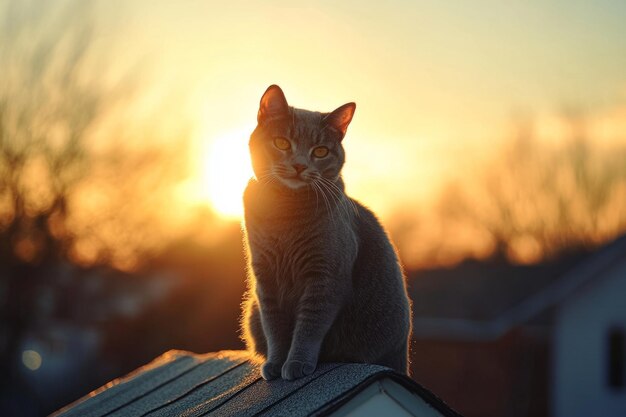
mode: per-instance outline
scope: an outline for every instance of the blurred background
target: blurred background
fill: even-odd
[[[380,2],[266,2],[160,1],[0,0],[0,415],[42,416],[174,348],[202,352],[244,347],[238,336],[238,319],[245,280],[241,227],[241,193],[251,173],[247,148],[261,94],[272,83],[280,84],[292,106],[327,111],[353,100],[359,107],[344,143],[348,157],[344,172],[348,193],[374,210],[392,236],[406,268],[414,308],[413,377],[466,416],[612,415],[626,412],[626,243],[620,237],[626,230],[626,3],[617,1],[471,2],[406,1]]]

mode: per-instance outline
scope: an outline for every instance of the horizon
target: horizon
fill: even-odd
[[[429,253],[446,239],[437,220],[444,200],[455,197],[474,210],[485,210],[479,197],[490,178],[513,168],[498,163],[524,134],[536,164],[576,146],[577,135],[586,137],[591,165],[598,164],[626,147],[626,56],[626,29],[619,18],[626,6],[611,1],[589,4],[556,1],[540,5],[521,2],[502,4],[491,1],[453,6],[432,1],[395,3],[403,11],[399,16],[394,8],[370,2],[361,7],[323,2],[303,8],[276,0],[248,6],[235,0],[212,14],[212,3],[191,1],[174,4],[167,2],[84,2],[69,15],[73,1],[66,1],[46,15],[27,8],[44,4],[36,0],[20,8],[14,5],[4,9],[5,17],[20,16],[34,41],[44,34],[63,36],[64,31],[90,34],[82,72],[105,92],[122,89],[128,97],[110,103],[88,133],[90,150],[96,157],[126,146],[130,152],[167,152],[177,162],[169,167],[167,184],[153,197],[163,209],[150,208],[164,236],[181,236],[181,230],[194,230],[198,215],[208,209],[215,214],[212,225],[242,221],[241,194],[251,172],[247,147],[248,136],[255,127],[259,98],[270,83],[280,84],[291,106],[312,110],[329,111],[351,100],[357,103],[356,113],[343,143],[348,157],[343,173],[348,194],[372,209],[393,234],[406,233],[403,223],[411,220],[415,243],[403,235],[401,251],[408,265],[428,264],[433,258]],[[463,257],[485,257],[494,250],[495,241],[476,227],[464,227],[457,242],[443,242],[452,263]],[[602,224],[609,223],[612,233],[603,226],[585,237],[596,245],[623,230],[621,215],[607,208]],[[511,257],[525,263],[540,259],[545,249],[530,249],[534,244],[523,237]],[[83,261],[97,258],[93,242],[84,241],[75,251]],[[90,208],[101,191],[85,190],[80,199]],[[121,126],[125,139],[118,138]]]

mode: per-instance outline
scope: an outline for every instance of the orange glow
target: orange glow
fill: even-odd
[[[243,213],[242,194],[247,182],[253,175],[247,146],[249,131],[242,129],[238,129],[219,135],[213,140],[208,143],[201,156],[200,175],[203,189],[200,194],[201,198],[207,200],[218,214],[225,218],[239,218]]]
[[[141,250],[154,253],[185,233],[199,235],[197,224],[204,224],[216,240],[243,215],[242,193],[252,173],[247,145],[263,91],[274,82],[282,87],[291,106],[326,112],[353,100],[358,106],[344,143],[347,159],[343,172],[348,194],[372,209],[402,244],[403,261],[411,266],[426,262],[447,263],[469,256],[483,259],[506,243],[505,253],[516,262],[529,263],[572,239],[599,243],[625,230],[626,173],[622,153],[626,153],[626,57],[620,49],[626,33],[618,10],[590,4],[591,14],[580,8],[566,8],[555,14],[523,2],[515,7],[470,4],[452,7],[442,2],[404,3],[402,12],[370,1],[352,7],[335,1],[303,7],[274,0],[245,5],[237,0],[217,9],[208,2],[170,2],[137,0],[121,10],[103,5],[94,12],[94,24],[102,34],[90,47],[84,70],[87,81],[93,73],[104,95],[127,71],[137,79],[127,85],[138,95],[101,103],[103,111],[85,130],[85,149],[91,159],[84,164],[49,163],[44,154],[25,159],[22,178],[15,185],[23,195],[26,224],[55,205],[56,176],[82,179],[68,182],[68,218],[50,216],[45,229],[58,238],[76,235],[70,251],[75,262],[87,265],[105,258],[123,268],[132,268]],[[25,126],[26,137],[40,131],[47,139],[46,152],[60,153],[78,116],[46,125],[49,110],[59,108],[57,87],[48,91],[47,81],[41,87],[50,97],[44,112]],[[12,205],[14,197],[0,181],[0,232],[20,214]],[[33,97],[22,93],[19,82],[7,82],[5,102],[28,109]],[[39,240],[21,237],[13,242],[22,259],[35,259]],[[457,186],[450,202],[441,195],[450,184]],[[7,176],[0,159],[0,179]],[[120,64],[99,67],[99,61]],[[88,176],[75,174],[86,166]],[[29,73],[16,66],[12,73]],[[573,107],[563,115],[560,106]],[[135,64],[147,60],[146,68]],[[506,146],[517,139],[517,147]]]

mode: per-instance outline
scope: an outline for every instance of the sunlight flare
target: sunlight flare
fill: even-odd
[[[240,218],[243,214],[242,195],[248,180],[253,176],[248,149],[249,130],[239,129],[221,134],[209,141],[206,151],[202,158],[202,175],[203,183],[206,187],[207,196],[214,210],[220,215],[227,218]]]
[[[25,350],[22,354],[22,361],[25,367],[30,370],[34,371],[38,370],[41,366],[43,361],[41,355],[37,351],[33,350]]]

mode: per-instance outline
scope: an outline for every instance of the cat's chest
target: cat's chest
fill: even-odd
[[[305,258],[309,260],[311,256],[323,256],[322,249],[324,238],[323,234],[312,231],[298,225],[283,228],[269,227],[249,227],[247,231],[249,244],[254,260],[259,263],[263,263],[265,267],[270,267],[276,271],[287,271],[299,265],[303,266]]]
[[[307,279],[311,269],[325,264],[329,258],[326,250],[328,237],[323,231],[305,224],[294,224],[287,227],[276,227],[275,225],[255,224],[247,227],[248,241],[252,259],[252,266],[259,282],[267,281],[276,285],[285,286],[297,285]]]

